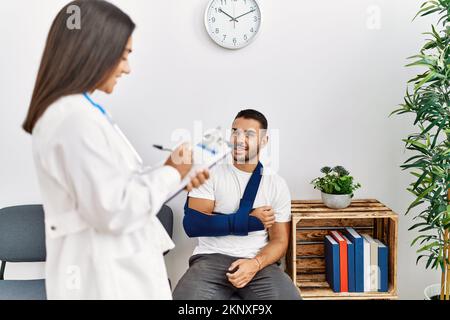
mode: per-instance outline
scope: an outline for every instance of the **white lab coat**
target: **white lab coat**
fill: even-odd
[[[45,213],[47,259],[46,264],[46,286],[48,299],[172,299],[163,253],[175,246],[156,216],[168,195],[180,182],[180,175],[174,168],[166,166],[152,171],[142,166],[134,152],[102,113],[88,102],[83,95],[72,95],[60,99],[50,106],[37,123],[33,131],[33,152]]]

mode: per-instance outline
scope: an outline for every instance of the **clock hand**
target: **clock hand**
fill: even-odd
[[[252,10],[235,18],[233,19],[237,21],[236,19],[238,19],[242,17],[255,11],[257,10],[254,10],[256,9]]]
[[[235,11],[236,7],[235,2],[233,2],[233,16],[236,16],[236,9]],[[237,22],[236,18],[235,21],[233,23],[233,28],[236,29],[236,20]]]
[[[231,21],[230,19],[230,23],[232,21],[239,22],[235,19],[237,18],[234,18],[230,15],[224,11],[220,8],[219,7],[219,12],[220,12],[226,15],[232,19]]]

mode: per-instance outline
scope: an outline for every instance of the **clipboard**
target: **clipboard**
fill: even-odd
[[[212,168],[227,157],[232,151],[232,144],[224,139],[220,128],[216,128],[205,132],[205,133],[200,141],[192,145],[193,165],[190,171],[180,183],[174,192],[170,193],[165,203],[170,201],[182,192],[183,192],[192,179],[196,176],[198,171]]]

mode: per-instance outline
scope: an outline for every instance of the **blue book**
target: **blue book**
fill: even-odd
[[[345,236],[353,243],[354,247],[354,258],[355,288],[355,292],[364,292],[364,242],[362,237],[352,228],[346,228]]]
[[[388,292],[388,247],[385,245],[380,241],[376,239],[375,238],[375,242],[377,242],[378,246],[378,258],[379,276],[379,280],[378,291],[381,292]]]
[[[347,242],[347,248],[348,268],[348,292],[356,292],[355,287],[355,252],[354,248],[355,248],[354,244],[345,236],[343,236],[345,241]]]
[[[330,236],[326,236],[324,241],[325,245],[325,255],[326,275],[326,279],[329,284],[331,288],[334,292],[340,292],[340,277],[339,244]]]

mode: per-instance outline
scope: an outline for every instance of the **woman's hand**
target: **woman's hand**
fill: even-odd
[[[191,169],[193,164],[193,158],[192,151],[189,144],[186,143],[177,148],[171,155],[167,161],[166,161],[165,165],[170,166],[176,169],[179,173],[182,179],[184,179]]]
[[[185,190],[189,192],[196,188],[200,187],[202,185],[209,179],[210,175],[208,170],[206,169],[204,170],[199,172],[191,181],[187,186]]]
[[[182,180],[185,178],[192,168],[193,162],[193,158],[192,151],[189,144],[184,144],[175,150],[166,162],[165,165],[171,166],[177,170],[180,174]],[[210,176],[209,171],[206,169],[197,173],[197,174],[189,183],[186,188],[186,191],[190,192],[195,188],[197,188],[204,184],[206,180],[208,180]]]
[[[253,210],[250,215],[255,217],[259,219],[264,225],[265,229],[269,229],[274,225],[275,221],[275,215],[274,211],[271,206],[262,206],[264,207],[260,207]]]

